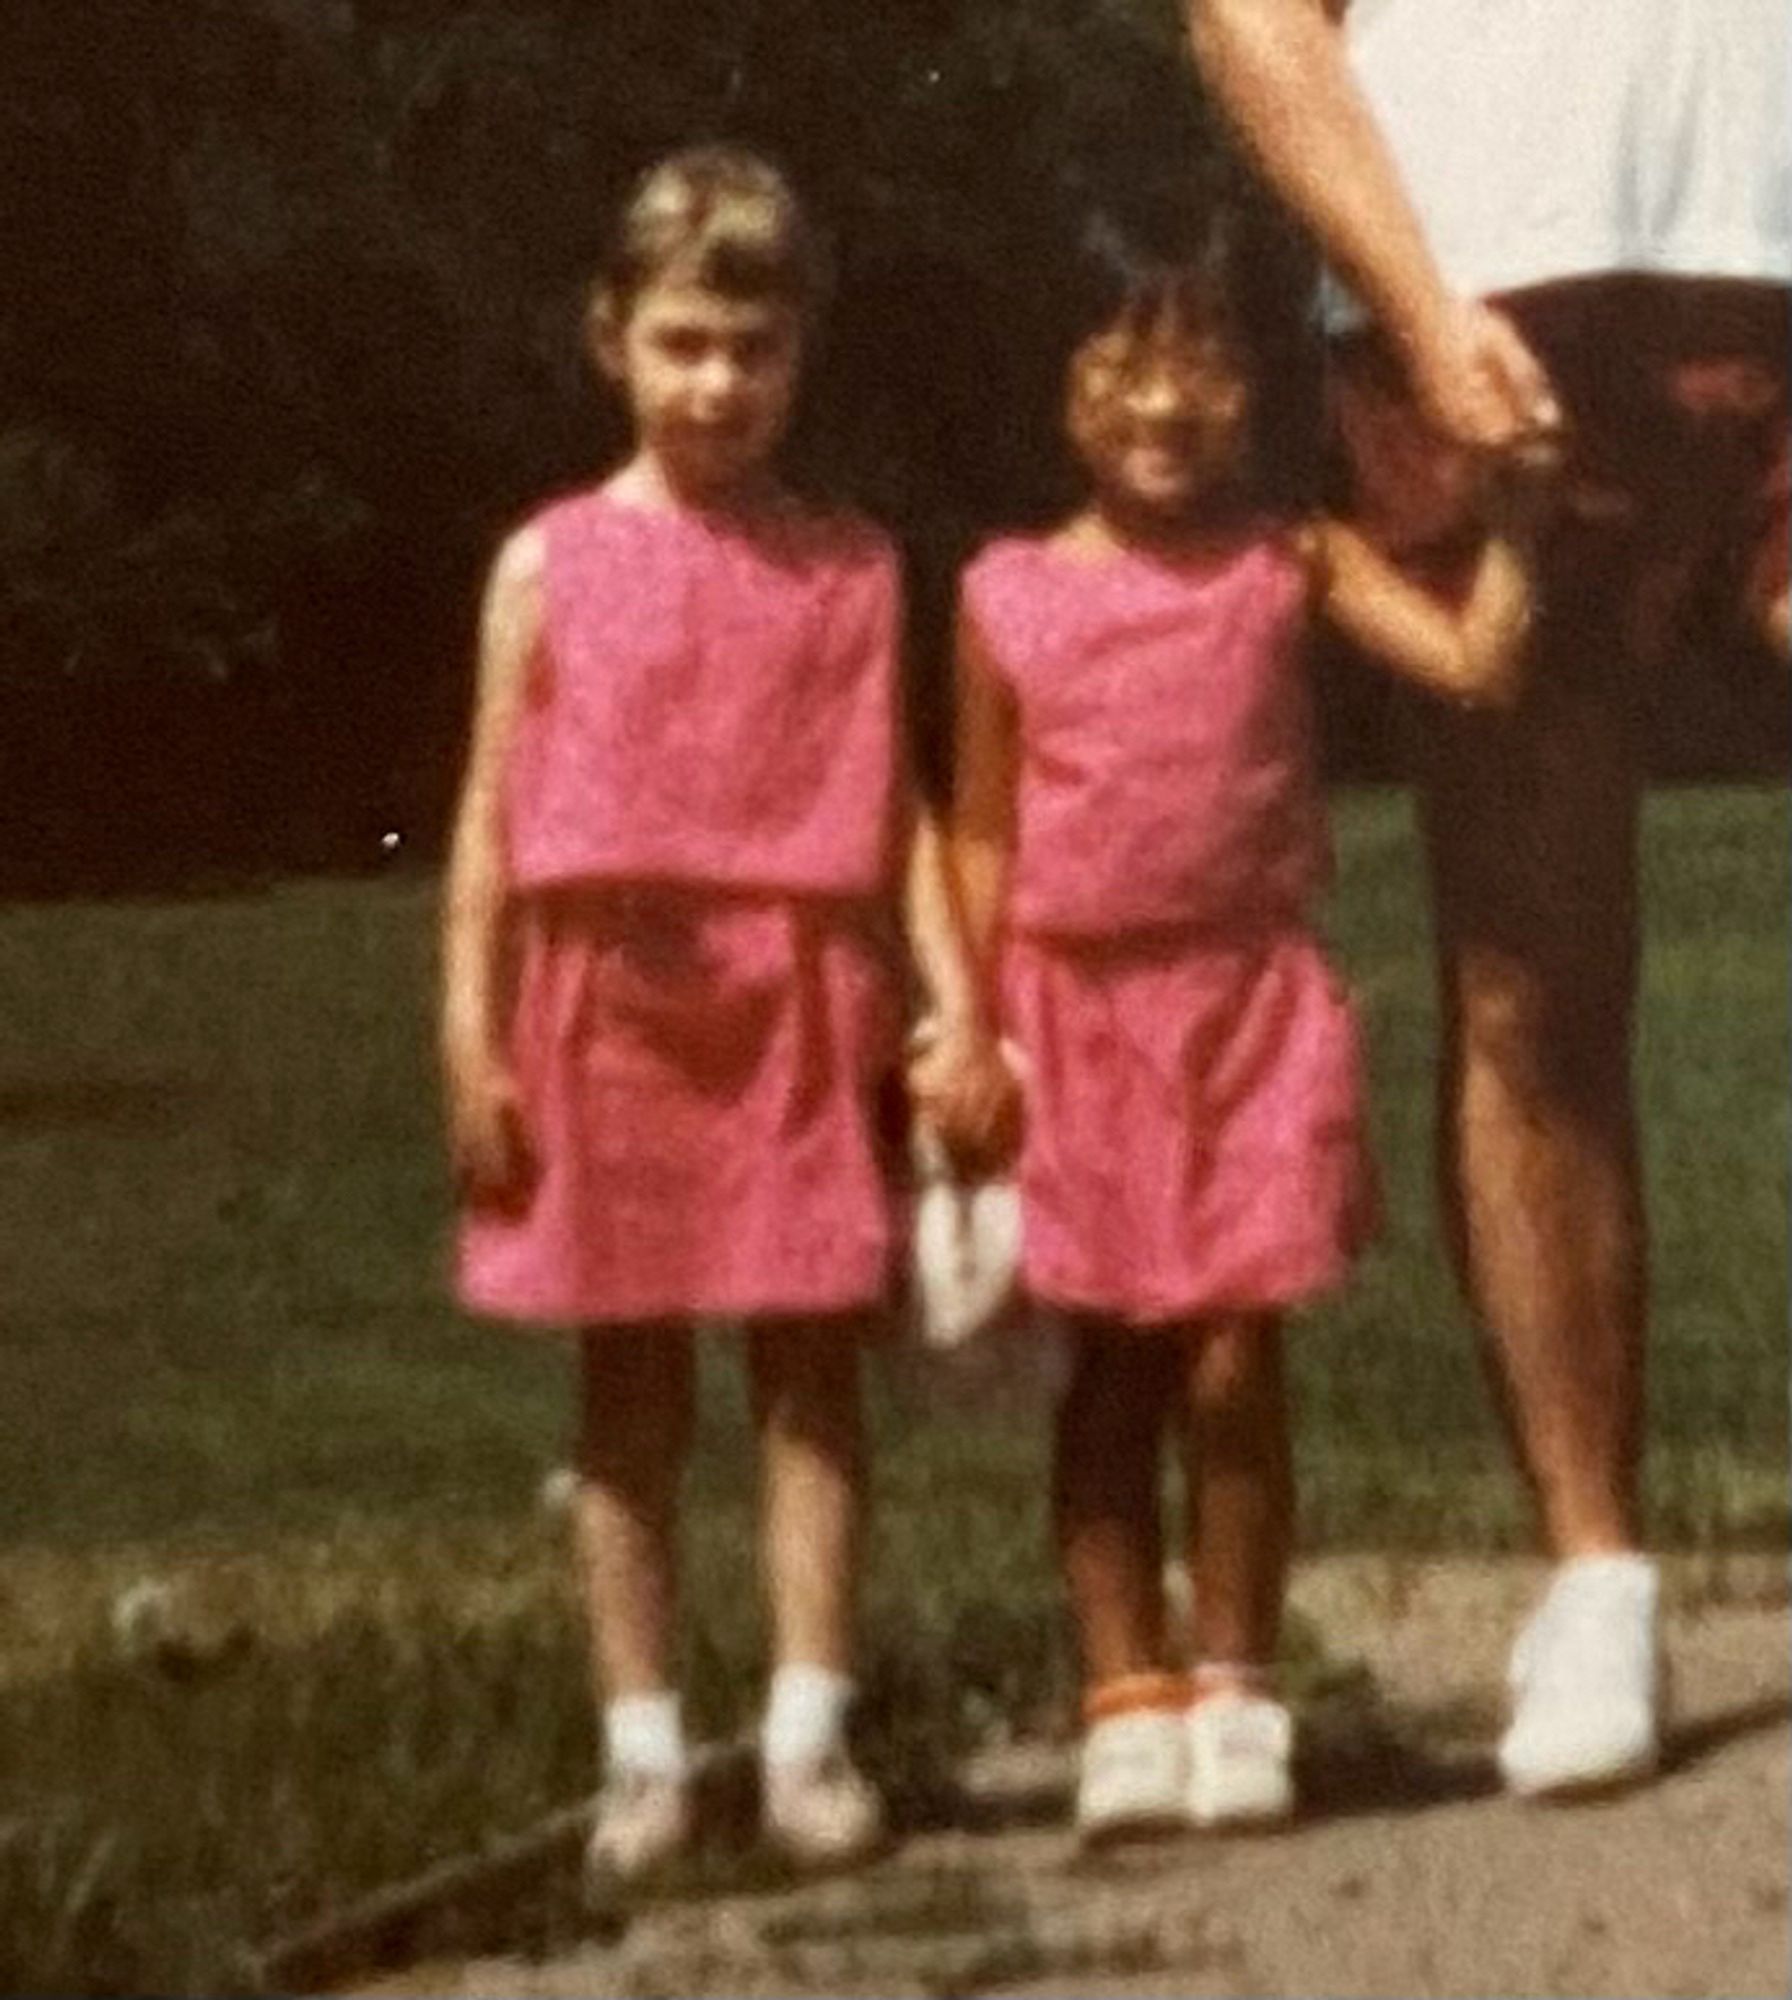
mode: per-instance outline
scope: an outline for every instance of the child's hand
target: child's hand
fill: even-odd
[[[516,1084],[508,1069],[482,1044],[450,1044],[445,1055],[451,1162],[457,1189],[472,1205],[513,1212],[523,1204],[536,1177],[536,1161],[529,1143]]]
[[[1476,520],[1487,464],[1486,455],[1440,436],[1402,389],[1345,374],[1335,386],[1336,422],[1350,462],[1354,493],[1351,516],[1377,546],[1396,557],[1450,543]]]
[[[1018,1145],[1021,1110],[1020,1085],[996,1038],[986,1030],[967,1024],[942,1026],[927,1035],[908,1071],[909,1090],[918,1112],[934,1128],[957,1166],[969,1173],[990,1173],[1006,1164]]]
[[[1554,517],[1566,499],[1564,440],[1560,432],[1548,436],[1524,439],[1490,467],[1482,492],[1481,514],[1491,530],[1522,546],[1529,546]]]

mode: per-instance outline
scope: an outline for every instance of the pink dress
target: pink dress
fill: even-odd
[[[518,936],[508,1040],[538,1174],[518,1212],[470,1207],[461,1218],[458,1288],[469,1307],[503,1317],[563,1323],[848,1311],[879,1299],[891,1268],[892,1234],[879,1099],[897,1061],[897,1014],[890,941],[897,580],[889,544],[869,527],[793,513],[755,520],[632,507],[598,490],[548,508],[537,522],[545,547],[543,642],[532,665],[507,771],[506,841]]]
[[[1029,1061],[1026,1134],[1020,1166],[1026,1283],[1041,1300],[1144,1324],[1292,1304],[1340,1281],[1374,1225],[1376,1194],[1364,1140],[1360,1046],[1351,1009],[1305,917],[1330,862],[1301,647],[1306,584],[1301,563],[1282,539],[1266,531],[1207,561],[1174,565],[1136,551],[1089,557],[1035,538],[994,543],[967,569],[964,607],[1018,708],[1021,759],[1015,868],[1003,980],[1005,1026]]]

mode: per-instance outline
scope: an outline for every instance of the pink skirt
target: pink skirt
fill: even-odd
[[[715,890],[600,887],[552,892],[530,899],[522,918],[509,1044],[539,1175],[522,1212],[465,1209],[458,1239],[458,1291],[469,1308],[501,1317],[564,1324],[684,1317],[827,1313],[865,1307],[885,1294],[892,1263],[888,1138],[878,1114],[898,1061],[898,1017],[889,954],[863,911],[796,897],[750,898]]]
[[[1144,1324],[1294,1304],[1339,1284],[1376,1228],[1379,1199],[1365,1136],[1361,1050],[1353,1012],[1316,939],[1296,930],[1241,944],[1183,936],[1076,943],[1021,936],[1011,941],[1003,976],[1009,1029],[1030,1063],[1021,1175],[1026,1286],[1040,1300]]]

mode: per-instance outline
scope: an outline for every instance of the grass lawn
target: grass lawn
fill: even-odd
[[[0,910],[0,1298],[0,1990],[165,1991],[240,1987],[230,1949],[576,1795],[591,1764],[578,1644],[556,1532],[534,1509],[540,1476],[563,1457],[571,1403],[560,1349],[466,1324],[444,1303],[443,1215],[429,1029],[432,884],[395,877],[375,883],[299,883],[253,899]],[[1647,817],[1648,948],[1640,1068],[1656,1241],[1649,1509],[1659,1540],[1702,1547],[1778,1542],[1787,1523],[1787,802],[1777,792],[1719,789],[1658,794]],[[1431,1228],[1429,1098],[1434,1018],[1426,931],[1407,809],[1392,793],[1339,800],[1340,883],[1329,921],[1367,1016],[1392,1226],[1351,1292],[1308,1317],[1297,1338],[1302,1504],[1309,1547],[1492,1548],[1522,1541],[1527,1527]],[[873,1734],[888,1768],[913,1775],[990,1712],[1054,1700],[1063,1674],[1042,1526],[1043,1454],[1038,1420],[932,1411],[887,1370],[875,1380],[879,1525],[868,1597]],[[691,1680],[700,1720],[726,1729],[750,1712],[758,1641],[738,1382],[717,1350],[691,1494]],[[113,1591],[142,1574],[176,1575],[215,1630],[254,1634],[240,1658],[161,1671],[125,1659],[105,1624]]]

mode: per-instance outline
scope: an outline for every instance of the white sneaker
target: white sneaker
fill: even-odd
[[[1188,1760],[1187,1816],[1197,1827],[1264,1826],[1289,1819],[1295,1807],[1291,1768],[1294,1731],[1289,1710],[1273,1699],[1240,1691],[1227,1691],[1205,1696],[1187,1711],[1185,1724]]]
[[[1638,1554],[1573,1559],[1559,1568],[1543,1601],[1521,1634],[1511,1656],[1510,1679],[1514,1700],[1513,1719],[1497,1750],[1499,1765],[1509,1790],[1522,1795],[1539,1796],[1599,1789],[1646,1776],[1658,1765],[1662,1669],[1657,1628],[1659,1587],[1655,1565]]]
[[[672,1859],[689,1844],[695,1827],[690,1784],[685,1778],[622,1769],[616,1770],[605,1782],[596,1801],[594,1826],[586,1851],[586,1870],[595,1880],[626,1883],[636,1881]]]
[[[1182,1715],[1174,1709],[1136,1709],[1092,1723],[1083,1738],[1075,1808],[1075,1824],[1079,1839],[1088,1846],[1123,1837],[1143,1837],[1178,1830],[1185,1822],[1185,1803],[1188,1786],[1188,1743]]]
[[[762,1814],[767,1835],[793,1863],[806,1868],[841,1868],[869,1858],[885,1844],[886,1826],[881,1795],[841,1749],[815,1761],[792,1764],[767,1762],[763,1771]]]

